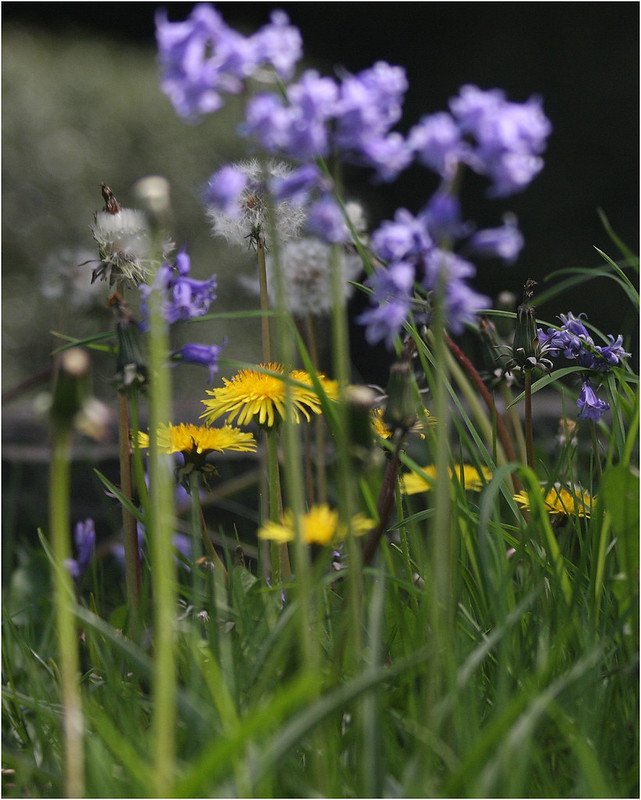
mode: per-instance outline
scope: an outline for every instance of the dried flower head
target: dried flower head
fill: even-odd
[[[92,273],[92,284],[96,279],[107,280],[110,286],[117,284],[136,286],[147,281],[151,274],[154,266],[152,258],[150,230],[146,216],[142,211],[122,207],[106,184],[102,184],[102,191],[105,202],[105,209],[94,214],[94,219],[91,229],[93,237],[98,245],[100,264]],[[171,242],[165,242],[163,249],[166,253],[170,252],[173,246]]]

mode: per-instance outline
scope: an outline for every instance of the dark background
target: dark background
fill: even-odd
[[[638,3],[239,3],[217,4],[227,23],[251,33],[267,21],[272,8],[283,8],[301,31],[306,59],[322,71],[331,72],[337,65],[356,72],[380,60],[405,66],[410,85],[399,130],[405,132],[425,114],[443,109],[462,84],[474,83],[484,89],[502,87],[511,100],[522,101],[539,93],[554,127],[545,156],[545,169],[522,195],[488,202],[482,195],[486,184],[472,176],[464,185],[463,200],[466,216],[481,225],[497,226],[504,211],[516,212],[527,244],[514,267],[480,262],[476,288],[495,297],[503,288],[519,293],[525,279],[532,276],[545,289],[544,277],[561,268],[598,266],[603,262],[592,247],[596,245],[617,259],[620,255],[604,230],[596,209],[603,208],[618,236],[636,252],[638,248],[639,142]],[[154,45],[154,12],[165,7],[171,20],[185,19],[193,3],[2,3],[3,23],[22,22],[52,31],[75,29],[79,38],[86,34],[110,36],[115,49]],[[613,283],[601,278],[584,284],[581,291],[555,298],[538,311],[549,321],[559,313],[587,311],[590,321],[606,332],[624,332],[636,342],[636,318],[625,306],[623,295]],[[359,188],[375,225],[401,205],[416,213],[436,186],[436,176],[417,166],[407,171],[393,184],[375,187],[363,182]],[[360,352],[363,343],[360,330],[354,331],[355,349]]]

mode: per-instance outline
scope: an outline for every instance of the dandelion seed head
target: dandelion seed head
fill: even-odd
[[[228,243],[243,247],[256,243],[261,236],[268,240],[270,234],[269,205],[273,206],[276,234],[281,245],[294,238],[298,237],[306,220],[306,210],[301,206],[292,204],[286,200],[274,202],[270,190],[271,181],[287,178],[293,169],[283,162],[273,161],[263,164],[256,159],[251,159],[237,164],[236,168],[247,178],[244,187],[237,196],[236,208],[232,210],[210,205],[207,210],[214,235],[225,239]]]

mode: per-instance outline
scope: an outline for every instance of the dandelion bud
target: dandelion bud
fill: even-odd
[[[383,421],[395,430],[404,433],[414,426],[417,421],[416,402],[411,371],[408,363],[402,362],[391,365],[390,374],[387,390],[388,399],[383,417]]]
[[[170,185],[166,178],[159,176],[148,176],[137,181],[133,188],[134,195],[141,207],[145,210],[151,223],[156,227],[164,228],[168,227],[171,218]]]
[[[513,346],[514,357],[523,368],[534,367],[536,360],[536,346],[538,342],[535,312],[530,302],[533,295],[532,288],[537,283],[529,278],[524,287],[524,297],[523,302],[517,309],[517,318]]]
[[[51,408],[51,420],[54,427],[70,429],[89,395],[90,365],[89,357],[83,349],[74,347],[62,353],[53,393]]]

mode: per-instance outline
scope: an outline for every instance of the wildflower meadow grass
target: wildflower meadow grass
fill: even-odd
[[[512,213],[483,229],[466,215],[466,180],[483,181],[488,204],[524,191],[542,169],[553,125],[539,96],[515,101],[500,89],[467,85],[403,134],[397,131],[408,86],[404,68],[381,61],[357,74],[324,75],[301,67],[302,36],[280,10],[250,36],[229,28],[218,9],[201,2],[181,22],[156,14],[160,86],[185,124],[209,124],[232,96],[241,112],[235,131],[247,157],[201,177],[200,198],[213,235],[254,261],[254,277],[238,276],[255,300],[253,308],[229,311],[215,273],[205,280],[193,278],[190,251],[172,225],[170,187],[160,175],[137,180],[130,209],[109,176],[96,188],[97,208],[86,210],[96,252],[86,265],[87,283],[101,285],[113,322],[101,333],[82,340],[60,334],[49,412],[51,447],[48,524],[3,594],[3,791],[7,797],[638,797],[638,723],[639,401],[633,331],[603,331],[577,307],[550,321],[537,317],[537,292],[550,296],[586,280],[585,269],[534,277],[503,307],[473,288],[483,257],[514,264],[525,241]],[[94,397],[90,360],[98,352],[112,355],[120,480],[94,472],[117,521],[107,538],[91,518],[72,518],[71,443],[79,436],[105,439],[110,410]],[[348,168],[361,170],[381,192],[407,169],[422,170],[437,186],[417,212],[403,208],[371,230],[365,209],[343,178]],[[384,342],[393,359],[386,387],[355,381],[350,361],[348,299],[358,292],[368,301],[356,320],[370,346]],[[638,315],[638,261],[602,215],[613,249],[599,254],[614,297]],[[228,319],[259,325],[261,361],[225,359],[227,340],[212,341],[210,324]],[[172,390],[188,370],[202,376],[198,414],[179,419]],[[554,430],[540,423],[540,398],[554,409]],[[39,594],[23,591],[35,574]]]

